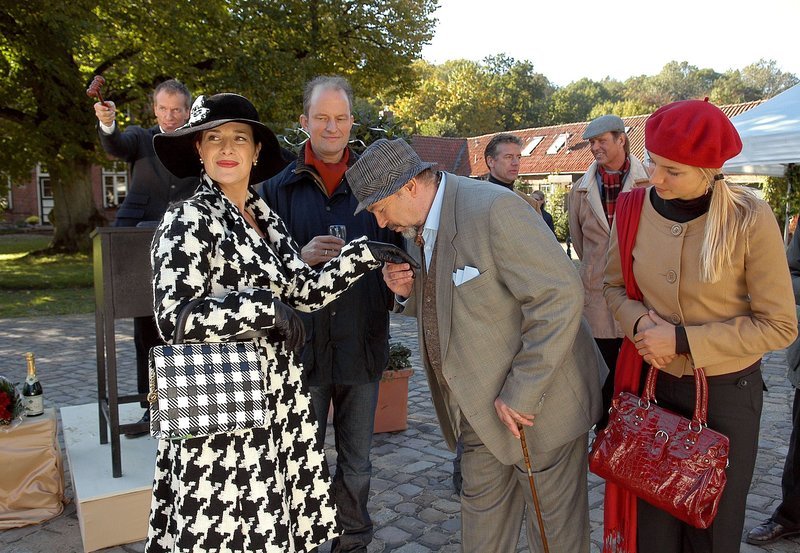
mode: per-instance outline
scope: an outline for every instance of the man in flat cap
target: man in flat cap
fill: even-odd
[[[532,208],[510,190],[446,173],[436,173],[402,140],[377,140],[346,173],[360,210],[373,212],[379,225],[398,231],[420,244],[411,250],[423,267],[415,274],[407,264],[387,264],[383,272],[387,285],[396,294],[402,313],[417,317],[420,349],[441,431],[452,451],[459,436],[463,439],[462,544],[464,552],[515,551],[526,505],[529,509],[526,531],[533,550],[541,552],[542,542],[536,529],[532,496],[521,449],[519,425],[524,428],[543,519],[543,528],[552,552],[588,553],[589,547],[587,480],[587,432],[601,415],[600,385],[606,371],[581,312],[584,300],[579,277],[541,217],[533,216]]]
[[[614,372],[623,334],[607,306],[603,293],[603,278],[610,235],[618,194],[629,190],[634,186],[648,183],[648,177],[642,163],[629,152],[629,141],[623,120],[615,115],[603,115],[590,122],[582,136],[589,144],[595,160],[581,179],[573,186],[569,196],[568,220],[571,239],[577,255],[581,261],[580,273],[586,296],[584,313],[596,342],[610,371],[603,388],[603,416],[597,428],[605,427],[613,394]]]

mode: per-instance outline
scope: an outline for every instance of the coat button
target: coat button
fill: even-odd
[[[681,323],[681,319],[679,315],[674,313],[670,315],[670,320],[673,324],[677,325]]]
[[[671,227],[671,232],[673,236],[678,236],[683,232],[683,228],[680,224],[676,224]]]
[[[331,207],[329,206],[327,206],[325,207],[326,211],[330,212],[331,211]]]
[[[675,283],[677,279],[677,273],[673,270],[669,270],[666,276],[666,280],[670,283]]]

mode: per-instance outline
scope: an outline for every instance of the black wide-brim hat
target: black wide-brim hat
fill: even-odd
[[[198,132],[215,128],[230,122],[240,122],[249,124],[253,129],[255,142],[261,144],[257,165],[253,166],[250,175],[250,183],[254,184],[265,180],[279,172],[286,164],[282,157],[276,136],[270,129],[260,122],[257,110],[250,101],[240,95],[231,93],[221,93],[208,97],[200,95],[192,105],[189,121],[183,126],[170,133],[157,134],[154,138],[154,148],[157,156],[168,171],[178,178],[200,177],[202,166],[195,144]]]

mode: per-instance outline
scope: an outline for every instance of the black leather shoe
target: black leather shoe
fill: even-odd
[[[145,425],[144,429],[138,430],[130,430],[125,433],[126,438],[137,438],[149,434],[150,416],[150,412],[148,408],[144,413],[140,420],[136,424],[138,425],[143,424]]]
[[[750,530],[746,538],[747,543],[755,545],[762,545],[774,542],[784,537],[800,534],[800,527],[788,527],[781,524],[771,518]]]

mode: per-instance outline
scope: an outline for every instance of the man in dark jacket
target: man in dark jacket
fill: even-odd
[[[782,500],[769,519],[750,530],[746,538],[747,544],[764,545],[775,542],[782,538],[800,535],[800,336],[787,349],[788,377],[795,390],[792,413],[792,430],[781,480]],[[787,254],[798,314],[800,314],[800,227],[792,238]]]
[[[385,286],[380,272],[376,271],[367,275],[328,307],[310,314],[300,314],[306,324],[307,342],[302,354],[305,378],[310,387],[313,404],[318,421],[318,440],[324,444],[329,405],[333,403],[333,421],[338,466],[333,481],[333,496],[344,533],[333,542],[331,552],[352,551],[365,552],[374,531],[367,507],[371,473],[370,453],[379,381],[388,361],[389,311],[393,305],[393,297]],[[301,248],[301,256],[309,265],[318,266],[337,256],[345,241],[329,234],[329,225],[344,225],[349,238],[367,235],[369,239],[403,245],[402,238],[394,232],[379,228],[374,217],[365,212],[353,214],[358,203],[344,177],[345,171],[358,157],[347,145],[353,121],[351,113],[352,91],[347,81],[339,77],[317,77],[306,85],[301,125],[310,136],[296,161],[259,187],[259,192],[286,224],[290,233]]]
[[[130,184],[124,200],[117,212],[115,226],[132,227],[144,222],[159,221],[171,203],[185,199],[192,195],[200,181],[196,178],[178,179],[166,170],[156,156],[153,146],[153,137],[162,132],[171,132],[188,122],[191,96],[185,85],[176,80],[172,79],[158,85],[153,94],[153,110],[158,124],[148,129],[130,125],[125,131],[120,131],[115,121],[116,109],[113,102],[95,103],[94,108],[98,123],[98,132],[101,144],[108,154],[128,162],[130,170]],[[153,317],[136,317],[134,321],[134,337],[137,367],[137,388],[139,393],[149,392],[148,371],[148,355],[151,348],[162,343]],[[129,438],[146,434],[147,430],[126,433]],[[147,409],[139,423],[149,422],[149,413]],[[142,406],[147,407],[147,403],[143,401]]]

